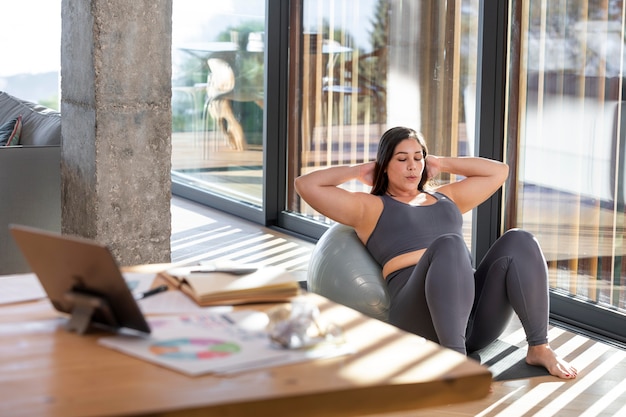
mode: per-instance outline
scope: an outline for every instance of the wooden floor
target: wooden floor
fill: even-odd
[[[596,416],[626,417],[626,351],[616,345],[592,339],[574,331],[569,331],[557,326],[551,326],[549,335],[552,347],[563,357],[570,361],[579,371],[578,379],[567,381],[548,376],[494,382],[492,393],[482,400],[468,403],[402,413],[394,413],[394,417],[416,416],[421,417],[500,416],[504,417],[527,416],[589,417]],[[172,259],[177,261],[210,259],[222,257],[259,261],[282,265],[301,275],[305,279],[308,260],[313,244],[263,227],[212,209],[175,197],[172,202],[173,231],[172,240]],[[524,346],[524,334],[518,321],[514,319],[501,339],[511,344]],[[393,398],[381,397],[380,401],[393,401]]]

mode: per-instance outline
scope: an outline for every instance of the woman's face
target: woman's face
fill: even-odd
[[[416,139],[408,138],[399,143],[395,148],[392,157],[388,163],[386,171],[389,182],[388,188],[388,192],[393,195],[398,195],[404,192],[415,192],[421,179],[425,166],[425,160],[423,156],[423,149]]]

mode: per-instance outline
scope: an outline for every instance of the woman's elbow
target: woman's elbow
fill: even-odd
[[[502,161],[501,172],[501,179],[503,184],[507,179],[508,178],[510,173],[510,169],[509,165],[503,162]]]
[[[306,175],[303,175],[296,178],[295,177],[294,183],[294,187],[297,194],[302,198],[306,200],[307,198],[307,191],[311,189],[311,185],[309,183],[307,186],[307,179]]]
[[[303,189],[302,184],[303,181],[302,176],[298,176],[300,177],[296,177],[294,181],[294,185],[295,191],[299,194],[300,194],[302,189]]]

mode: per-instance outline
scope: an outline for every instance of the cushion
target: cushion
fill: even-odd
[[[19,144],[23,146],[56,146],[61,144],[61,117],[60,112],[45,107],[36,103],[26,101],[10,95],[3,91],[0,91],[0,124],[22,115],[22,126]]]
[[[0,126],[0,146],[11,146],[18,145],[19,143],[22,127],[22,117],[21,115],[13,119]]]

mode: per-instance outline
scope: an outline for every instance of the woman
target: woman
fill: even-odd
[[[518,229],[510,230],[497,240],[475,271],[462,235],[462,214],[478,206],[502,186],[508,175],[508,165],[497,161],[474,157],[438,157],[428,154],[424,140],[416,131],[403,127],[396,127],[385,132],[381,138],[376,161],[350,166],[339,166],[318,170],[295,179],[296,190],[305,201],[326,217],[354,228],[358,237],[381,266],[390,296],[389,322],[403,329],[427,338],[464,354],[483,348],[495,340],[507,326],[513,311],[518,315],[525,330],[528,344],[527,363],[545,367],[551,374],[561,378],[576,378],[577,370],[554,353],[547,341],[548,311],[548,288],[546,263],[538,244],[531,234]],[[435,187],[428,182],[442,171],[460,176],[461,180]],[[339,186],[354,179],[373,187],[369,193],[346,191]]]

